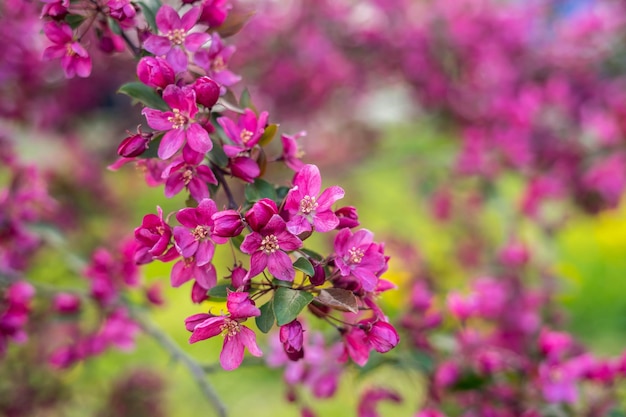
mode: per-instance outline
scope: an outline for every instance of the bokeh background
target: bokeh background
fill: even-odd
[[[626,344],[626,209],[622,198],[626,167],[621,161],[603,173],[618,184],[587,180],[593,166],[608,166],[607,155],[623,156],[626,134],[624,67],[626,15],[618,1],[410,1],[319,2],[291,1],[237,2],[236,15],[251,18],[239,33],[227,40],[239,48],[230,68],[242,75],[257,108],[266,108],[284,132],[308,131],[300,141],[306,162],[319,165],[325,184],[345,187],[347,203],[358,207],[361,223],[387,244],[387,252],[392,256],[386,278],[399,286],[382,301],[393,319],[407,310],[411,280],[427,274],[437,290],[436,302],[443,307],[449,291],[465,291],[473,278],[491,274],[492,259],[514,238],[529,250],[532,266],[524,277],[532,285],[549,281],[557,324],[599,355],[620,356]],[[116,172],[106,170],[125,131],[141,123],[139,109],[114,91],[134,73],[132,60],[121,54],[87,80],[62,81],[53,74],[46,78],[55,91],[69,94],[30,97],[26,90],[9,98],[23,101],[24,120],[2,122],[21,158],[50,170],[51,195],[62,205],[69,232],[63,244],[42,249],[27,271],[50,286],[83,286],[64,246],[86,259],[101,242],[126,236],[159,204],[167,214],[184,205],[185,195],[166,200],[160,188],[147,188],[141,172],[128,166]],[[188,373],[148,336],[140,335],[132,352],[112,350],[61,373],[33,362],[44,339],[24,347],[12,347],[0,365],[0,401],[30,401],[42,405],[28,416],[114,416],[116,403],[153,404],[152,416],[212,416],[213,411]],[[216,370],[207,375],[234,416],[299,416],[299,408],[286,402],[281,370],[268,369],[261,361],[252,361],[233,373]],[[412,416],[424,395],[424,377],[417,371],[401,372],[385,366],[370,370],[351,369],[343,379],[337,397],[329,400],[307,399],[322,416],[353,416],[360,391],[374,383],[397,389],[406,401],[403,405],[381,405],[381,415]],[[141,270],[146,282],[161,285],[165,304],[151,313],[156,323],[198,361],[215,367],[222,340],[212,340],[189,346],[184,317],[203,311],[224,308],[220,303],[190,304],[188,286],[169,288],[170,264],[152,263]],[[558,185],[539,196],[536,210],[525,210],[532,182],[538,179],[554,179]],[[45,114],[27,113],[29,100],[49,101],[51,110]],[[287,184],[292,175],[285,167],[270,167],[269,176]],[[217,253],[214,264],[225,275],[230,255]],[[314,244],[328,247],[332,243],[320,239]],[[547,149],[555,142],[559,152]]]

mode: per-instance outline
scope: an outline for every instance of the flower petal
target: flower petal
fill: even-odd
[[[178,152],[183,145],[185,140],[185,132],[181,129],[172,129],[167,132],[163,137],[161,142],[159,146],[158,153],[159,158],[166,160],[173,156],[177,152]]]
[[[270,273],[278,279],[280,280],[292,282],[295,277],[295,271],[293,267],[292,262],[289,256],[285,253],[279,250],[268,256],[267,266]]]
[[[232,370],[238,368],[241,364],[243,360],[244,354],[244,345],[242,341],[236,336],[238,335],[232,336],[226,335],[223,346],[220,356],[220,363],[225,370]]]
[[[195,151],[203,154],[209,152],[212,148],[213,144],[206,130],[197,123],[191,123],[186,131],[187,141],[188,145]]]

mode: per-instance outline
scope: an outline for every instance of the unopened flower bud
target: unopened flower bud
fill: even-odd
[[[291,361],[296,361],[302,358],[304,354],[303,345],[303,330],[302,326],[298,320],[293,321],[280,327],[280,332],[279,336],[285,352]]]
[[[384,353],[394,348],[399,343],[399,337],[397,332],[391,324],[383,321],[376,321],[367,332],[367,339],[370,345],[379,353]]]
[[[212,219],[214,223],[213,228],[213,234],[220,237],[233,237],[237,236],[242,232],[244,225],[241,219],[241,216],[239,212],[235,210],[223,210],[225,211],[218,212],[212,215]]]
[[[123,157],[130,158],[138,156],[144,153],[147,148],[150,141],[152,137],[152,133],[143,133],[138,127],[138,133],[130,135],[123,140],[118,147],[117,151],[119,155]]]
[[[206,76],[204,76],[197,79],[193,85],[193,88],[196,94],[196,102],[206,107],[210,108],[216,103],[219,98],[220,94],[220,88],[219,84],[212,79]]]
[[[326,274],[324,269],[322,265],[318,263],[314,262],[313,264],[314,266],[314,275],[310,277],[311,284],[317,286],[321,285],[325,282],[326,278]]]
[[[358,220],[358,216],[356,208],[351,206],[347,206],[339,209],[334,212],[339,219],[339,225],[335,228],[338,230],[344,228],[353,228],[359,226],[360,224]]]
[[[174,83],[175,79],[175,72],[165,59],[158,57],[145,57],[141,59],[137,65],[137,74],[140,81],[149,86],[155,88],[160,88],[164,89],[167,86]]]
[[[245,292],[249,289],[250,285],[250,278],[247,270],[242,267],[238,266],[233,269],[231,276],[232,286],[236,289],[242,288]]]
[[[53,303],[54,309],[58,312],[62,314],[71,314],[75,313],[79,311],[81,302],[79,297],[73,294],[65,293],[59,293],[54,296]]]

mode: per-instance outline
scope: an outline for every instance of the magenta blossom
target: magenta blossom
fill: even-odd
[[[195,151],[204,154],[211,150],[213,145],[207,132],[194,118],[198,112],[194,90],[190,88],[181,88],[175,85],[168,85],[163,92],[163,98],[172,111],[162,111],[150,108],[144,108],[142,113],[146,118],[149,126],[153,129],[166,132],[161,141],[158,151],[158,157],[164,160],[170,158],[182,147],[185,142]]]
[[[66,78],[72,78],[77,75],[80,77],[88,77],[91,73],[92,67],[92,63],[87,51],[79,42],[74,40],[72,30],[70,26],[64,23],[59,23],[51,21],[44,25],[44,32],[48,38],[54,45],[48,47],[43,53],[43,59],[48,60],[57,58],[61,58],[61,64],[65,73]]]
[[[230,59],[235,51],[235,47],[231,45],[225,47],[218,32],[214,32],[211,39],[211,45],[208,50],[202,49],[194,54],[194,59],[195,63],[205,70],[209,76],[223,87],[229,87],[241,80],[241,77],[235,74],[228,69],[228,63]]]
[[[339,219],[331,209],[332,204],[344,197],[344,191],[340,186],[335,186],[325,189],[320,196],[321,184],[321,178],[319,170],[315,165],[306,165],[295,174],[293,182],[294,187],[287,194],[284,207],[290,214],[290,219],[286,226],[291,233],[298,235],[305,232],[310,232],[314,229],[318,232],[327,232],[336,228],[339,223]]]
[[[175,245],[180,254],[186,258],[194,257],[196,263],[200,266],[208,264],[212,259],[215,249],[215,243],[222,244],[227,242],[227,238],[216,236],[213,232],[213,221],[212,217],[217,211],[217,206],[213,200],[206,198],[200,202],[197,208],[185,208],[178,211],[176,218],[183,225],[174,228],[173,232]]]
[[[194,151],[188,146],[184,146],[182,155],[173,159],[171,164],[163,170],[162,177],[166,179],[165,188],[165,196],[170,198],[177,194],[184,189],[188,190],[192,198],[199,202],[210,196],[208,186],[208,184],[217,184],[217,180],[213,172],[209,166],[201,164],[204,158],[204,154]]]
[[[138,77],[141,82],[151,87],[163,89],[169,85],[174,83],[175,79],[175,74],[173,69],[166,60],[160,57],[142,57],[138,63],[136,72]]]
[[[355,277],[362,286],[365,291],[374,291],[378,282],[377,275],[386,267],[385,258],[380,251],[380,245],[373,243],[373,233],[366,229],[361,229],[353,234],[349,229],[345,228],[340,231],[335,238],[334,245],[336,255],[335,259],[335,263],[344,277],[351,276]]]
[[[302,131],[291,136],[285,134],[281,135],[281,139],[283,150],[281,158],[288,167],[297,173],[304,165],[300,158],[305,154],[300,150],[297,144],[297,139],[306,135],[306,131]]]
[[[157,27],[164,36],[154,35],[150,35],[143,45],[146,50],[157,56],[163,56],[177,73],[186,71],[188,63],[187,51],[193,52],[197,51],[210,40],[210,35],[203,32],[190,33],[189,31],[194,27],[197,22],[201,12],[200,8],[196,7],[191,8],[181,18],[175,9],[168,5],[163,5],[157,13],[156,18]]]
[[[285,251],[292,251],[301,247],[302,243],[300,239],[287,231],[286,224],[280,216],[275,213],[264,227],[247,235],[241,245],[241,251],[251,255],[251,264],[249,274],[251,278],[259,274],[267,267],[270,273],[278,279],[286,281],[293,281],[295,277],[295,271],[290,258]]]
[[[279,332],[280,341],[283,345],[284,350],[289,359],[293,361],[296,361],[303,358],[304,354],[303,343],[304,343],[303,328],[298,319],[280,327],[280,334]]]
[[[173,259],[170,255],[171,250],[167,250],[171,241],[172,235],[171,227],[163,220],[163,212],[161,207],[157,206],[157,215],[153,214],[148,214],[143,218],[142,225],[134,230],[134,234],[138,245],[134,257],[136,264],[146,264],[157,258],[165,261]]]
[[[199,19],[200,22],[207,23],[211,27],[216,27],[221,25],[227,19],[228,12],[233,6],[226,0],[204,0],[203,2],[201,15]]]
[[[238,368],[243,360],[245,346],[253,356],[261,357],[262,352],[256,343],[256,337],[253,331],[240,323],[251,317],[255,317],[261,314],[260,310],[256,307],[253,301],[248,298],[248,293],[242,292],[232,292],[227,295],[227,309],[231,315],[225,316],[215,316],[208,314],[197,314],[186,319],[186,328],[193,332],[190,338],[190,344],[222,334],[224,335],[224,342],[220,358],[220,363],[225,370],[232,370]]]

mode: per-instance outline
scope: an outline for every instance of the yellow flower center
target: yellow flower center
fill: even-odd
[[[168,32],[166,36],[172,43],[177,45],[181,45],[183,44],[186,37],[186,33],[185,30],[181,29],[175,29],[168,31]]]
[[[168,117],[167,121],[168,120],[171,124],[172,122],[172,129],[178,129],[182,127],[186,124],[187,120],[187,117],[182,114],[181,113],[179,109],[174,109],[172,110],[174,114],[175,115]]]
[[[301,199],[300,204],[300,212],[304,214],[308,214],[317,209],[318,205],[318,204],[315,197],[307,195],[306,195]]]
[[[264,253],[269,254],[273,253],[280,249],[278,242],[278,240],[276,236],[272,234],[269,235],[264,237],[261,243],[260,249],[264,252]]]
[[[348,256],[349,254],[348,262],[354,264],[358,264],[361,262],[364,255],[364,251],[361,249],[356,247],[352,247],[352,248],[348,250]]]
[[[252,132],[246,129],[242,129],[241,134],[240,132],[240,137],[244,144],[245,144],[252,138],[253,134]]]
[[[232,337],[238,334],[241,330],[241,325],[235,320],[229,319],[231,318],[226,318],[224,323],[223,323],[221,327],[221,331],[223,332],[224,336]]]
[[[192,230],[191,234],[194,236],[195,240],[200,240],[204,239],[209,235],[209,231],[207,227],[206,226],[198,225]]]

